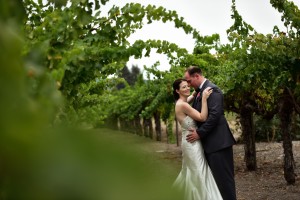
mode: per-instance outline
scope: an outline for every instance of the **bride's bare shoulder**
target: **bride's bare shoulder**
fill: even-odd
[[[179,102],[177,102],[176,105],[178,108],[185,108],[189,106],[190,106],[187,102],[181,101]]]

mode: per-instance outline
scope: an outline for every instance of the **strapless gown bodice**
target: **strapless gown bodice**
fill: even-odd
[[[179,174],[174,183],[174,186],[178,188],[184,192],[184,200],[221,200],[222,198],[219,191],[205,157],[203,148],[201,143],[199,140],[193,143],[186,142],[186,135],[189,134],[189,128],[197,128],[194,120],[188,116],[181,122],[182,134],[182,142],[181,146],[182,150],[182,168]]]

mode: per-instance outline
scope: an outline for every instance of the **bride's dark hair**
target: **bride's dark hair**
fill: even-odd
[[[184,81],[186,81],[186,79],[180,78],[178,79],[176,79],[173,83],[173,95],[176,102],[179,98],[179,94],[175,91],[178,90],[179,90],[180,86],[180,84]]]

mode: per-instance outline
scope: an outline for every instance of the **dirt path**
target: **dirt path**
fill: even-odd
[[[294,158],[296,162],[296,182],[295,186],[287,186],[284,176],[282,167],[283,157],[282,143],[256,143],[257,155],[257,163],[258,169],[254,172],[247,172],[244,161],[244,147],[240,144],[234,146],[235,172],[235,176],[237,191],[237,196],[238,200],[296,200],[300,199],[300,141],[294,141],[293,146]],[[151,142],[145,146],[142,147],[156,156],[163,161],[169,162],[173,166],[179,171],[181,166],[181,149],[174,144],[167,144],[163,142]]]

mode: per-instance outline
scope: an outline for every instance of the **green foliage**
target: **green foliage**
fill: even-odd
[[[124,78],[124,79],[126,83],[121,83],[118,85],[117,86],[118,89],[120,89],[124,88],[127,84],[131,86],[133,86],[138,80],[141,75],[142,77],[141,71],[140,73],[140,68],[137,66],[133,65],[130,71],[129,70],[127,66],[124,67],[119,73],[120,73],[119,77]]]
[[[225,74],[224,80],[227,80],[225,85],[226,101],[227,108],[233,111],[237,112],[246,105],[253,111],[260,115],[269,115],[269,113],[276,113],[278,99],[284,87],[288,87],[297,92],[298,85],[299,69],[297,62],[299,58],[299,52],[297,49],[299,45],[299,39],[293,31],[290,31],[288,36],[280,31],[274,26],[274,33],[265,35],[256,32],[250,25],[243,21],[235,6],[235,0],[232,5],[234,24],[228,30],[229,38],[231,44],[221,46],[218,50],[219,55],[225,70],[221,72]],[[291,18],[283,15],[283,19],[290,20]],[[293,7],[296,16],[299,12]],[[284,10],[288,12],[289,8],[287,6]],[[297,21],[295,17],[293,19]]]
[[[40,80],[42,76],[55,81],[52,87],[57,87],[65,99],[65,106],[60,109],[58,114],[55,118],[57,123],[63,121],[96,124],[100,123],[108,117],[119,118],[130,120],[137,118],[149,118],[157,111],[161,112],[163,120],[167,121],[172,114],[173,102],[171,85],[176,78],[182,77],[185,68],[190,65],[200,65],[206,76],[224,90],[226,109],[237,112],[246,105],[259,115],[270,115],[276,113],[278,99],[284,87],[290,88],[294,101],[299,102],[300,87],[299,64],[299,11],[294,4],[287,1],[271,1],[271,4],[283,14],[282,19],[289,29],[287,34],[274,27],[274,33],[265,35],[256,32],[253,27],[243,20],[242,16],[237,11],[234,0],[232,2],[232,14],[233,24],[227,31],[230,44],[220,45],[218,33],[210,36],[201,36],[199,32],[185,22],[183,18],[177,15],[176,11],[169,11],[164,8],[151,5],[146,6],[136,3],[130,3],[121,8],[114,5],[105,16],[101,9],[107,1],[49,1],[45,4],[41,1],[24,0],[23,5],[26,10],[27,19],[24,23],[25,43],[23,50],[27,72],[30,76],[31,94],[38,96],[44,82]],[[186,34],[191,34],[196,42],[192,56],[175,44],[159,40],[138,40],[131,44],[128,41],[128,37],[147,23],[154,21],[171,22],[177,28],[183,29]],[[126,62],[132,57],[139,58],[150,55],[151,51],[167,55],[171,68],[169,72],[162,72],[157,69],[158,63],[151,66],[145,66],[145,70],[148,80],[144,81],[140,75],[136,84],[129,83],[132,87],[124,83],[125,87],[122,91],[116,91],[116,86],[125,81],[117,78],[120,71],[125,70]]]
[[[274,8],[276,8],[281,14],[282,12],[282,17],[281,19],[284,23],[285,26],[289,28],[292,32],[295,31],[299,38],[300,31],[299,33],[300,27],[300,19],[299,21],[300,16],[300,12],[298,7],[292,2],[285,0],[270,0],[270,2]],[[294,30],[291,29],[295,28],[294,29]]]
[[[127,39],[135,30],[143,27],[144,23],[151,23],[154,21],[173,22],[176,28],[181,28],[188,34],[192,34],[194,38],[200,38],[198,32],[180,18],[175,11],[169,11],[162,7],[158,7],[150,5],[146,6],[139,4],[130,3],[121,8],[114,6],[110,9],[106,17],[101,12],[101,5],[103,5],[108,1],[49,1],[45,4],[41,1],[35,2],[31,0],[24,0],[23,4],[26,9],[27,19],[25,23],[24,29],[26,36],[24,55],[30,63],[33,57],[38,59],[39,67],[35,65],[29,65],[30,71],[33,77],[41,71],[48,73],[56,82],[57,86],[65,98],[66,105],[60,117],[82,121],[86,121],[88,113],[95,113],[88,117],[94,116],[96,120],[101,120],[105,118],[106,114],[101,107],[102,100],[96,101],[109,91],[105,78],[113,75],[123,68],[130,57],[140,58],[143,56],[149,56],[152,49],[156,49],[156,52],[165,54],[170,58],[170,62],[174,62],[185,55],[188,51],[180,48],[176,45],[166,41],[154,40],[143,41],[139,40],[130,45]],[[77,117],[69,116],[68,113],[77,114]],[[39,52],[38,56],[32,52]]]
[[[176,137],[174,133],[173,133],[174,117],[174,113],[172,113],[167,120],[167,125],[166,130],[167,128],[167,133],[168,143],[173,144],[176,142]]]
[[[255,115],[254,118],[255,127],[256,131],[255,135],[256,141],[272,142],[276,141],[280,141],[282,140],[282,136],[280,128],[280,121],[277,115],[273,116],[275,117],[271,119],[266,119],[260,116]],[[294,111],[292,114],[292,122],[290,128],[290,129],[292,140],[299,140],[300,138],[299,130],[300,124],[300,120],[299,115],[297,115]]]
[[[121,8],[113,6],[106,17],[101,11],[107,0],[97,1],[77,0],[73,1],[61,0],[42,1],[22,0],[0,1],[0,61],[1,65],[0,74],[1,143],[0,148],[1,170],[0,193],[2,198],[15,199],[75,199],[160,199],[168,199],[169,194],[153,175],[150,166],[145,166],[138,155],[132,154],[131,150],[120,148],[127,145],[116,142],[100,133],[84,132],[72,129],[52,128],[57,124],[65,125],[83,124],[95,126],[107,119],[120,119],[126,121],[138,118],[151,118],[154,113],[160,113],[163,121],[167,123],[169,141],[173,141],[172,126],[174,111],[174,102],[172,94],[172,82],[182,76],[186,66],[193,65],[201,66],[206,76],[222,88],[225,94],[226,109],[237,112],[246,107],[256,112],[257,136],[261,136],[277,124],[276,118],[270,121],[277,111],[278,100],[284,88],[288,88],[291,105],[297,110],[300,100],[299,10],[294,4],[284,0],[270,0],[271,4],[280,12],[288,31],[284,32],[275,27],[272,34],[261,34],[243,20],[236,9],[234,0],[232,8],[234,24],[228,30],[229,44],[219,45],[219,35],[202,36],[173,11],[169,11],[162,7],[130,3]],[[128,37],[138,29],[153,21],[172,22],[176,28],[182,29],[196,40],[193,54],[189,55],[186,50],[166,41],[154,40],[128,42]],[[118,78],[118,74],[124,67],[131,56],[138,58],[149,56],[152,50],[167,55],[172,68],[165,73],[157,69],[159,63],[145,67],[147,82],[139,75],[135,84],[125,84],[125,89],[117,90],[118,83],[125,83],[125,79]],[[299,119],[294,116],[292,126],[295,138],[299,136],[296,131],[299,126]],[[144,181],[145,174],[150,174],[146,178],[149,182]],[[111,188],[120,191],[115,194]],[[153,190],[160,192],[154,194]]]
[[[254,115],[255,131],[255,140],[259,142],[272,142],[279,141],[281,140],[280,129],[279,130],[280,123],[279,119],[276,116],[272,119],[264,119],[264,118],[260,116]]]
[[[151,82],[146,82],[142,84],[144,85],[136,85],[132,87],[127,87],[115,93],[109,101],[109,105],[108,112],[110,115],[118,117],[122,119],[127,119],[131,120],[137,117],[141,114],[143,110],[148,110],[147,106],[156,98],[156,96],[159,92],[158,88],[153,86]],[[142,116],[148,118],[152,116],[151,113],[150,115],[146,115]]]
[[[50,200],[67,199],[78,199],[82,200],[103,199],[110,200],[125,199],[180,199],[178,193],[170,188],[173,178],[166,176],[162,179],[160,173],[165,175],[171,173],[147,155],[140,153],[140,149],[134,148],[134,144],[124,139],[120,139],[120,132],[114,132],[104,129],[93,131],[86,131],[70,128],[55,127],[51,124],[56,116],[57,111],[62,105],[62,100],[55,81],[51,75],[40,62],[39,48],[30,50],[30,54],[24,59],[22,52],[24,44],[20,21],[13,12],[8,12],[12,14],[5,19],[0,18],[1,31],[0,36],[0,60],[1,64],[0,71],[0,107],[1,111],[0,118],[0,161],[1,165],[0,176],[0,199],[16,199],[33,200],[46,199]],[[96,101],[88,91],[93,91],[103,82],[99,79],[100,83],[90,82],[84,85],[79,83],[80,92],[86,92],[85,98],[90,98],[90,101]],[[22,8],[13,7],[17,10]]]

